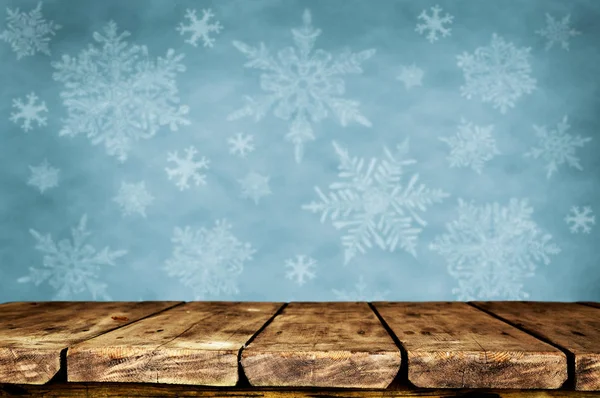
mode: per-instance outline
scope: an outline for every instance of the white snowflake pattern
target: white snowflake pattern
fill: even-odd
[[[61,61],[51,63],[56,70],[53,74],[54,80],[64,83],[64,90],[60,95],[68,112],[68,116],[59,135],[72,137],[83,133],[91,140],[92,145],[104,144],[108,155],[117,157],[120,162],[126,161],[134,143],[139,140],[152,138],[163,127],[168,125],[171,131],[177,131],[179,125],[189,125],[190,121],[185,118],[189,110],[187,106],[181,105],[175,78],[178,73],[185,71],[185,67],[181,62],[184,56],[176,54],[173,49],[168,50],[165,57],[159,57],[155,60],[150,57],[146,46],[132,45],[124,40],[131,35],[127,30],[119,34],[115,21],[110,21],[105,26],[102,33],[94,31],[93,38],[96,43],[90,45],[75,57],[63,55]]]
[[[473,97],[480,97],[483,103],[492,102],[494,109],[499,109],[502,115],[515,106],[515,101],[525,94],[530,94],[536,88],[537,80],[531,77],[531,66],[529,60],[531,48],[518,48],[512,43],[508,43],[494,32],[489,46],[477,48],[473,54],[465,53],[457,57],[457,64],[463,71],[466,84],[460,87],[461,95],[469,100]]]
[[[422,80],[424,76],[424,71],[415,65],[413,64],[409,66],[401,66],[401,70],[399,76],[398,74],[397,79],[403,82],[407,90],[408,90],[415,86],[422,86]]]
[[[230,145],[229,153],[234,155],[238,155],[244,159],[248,153],[253,152],[255,148],[253,142],[254,137],[250,134],[236,133],[235,136],[229,138],[228,141],[229,147]]]
[[[439,40],[438,33],[443,37],[451,36],[451,28],[445,27],[444,24],[452,24],[454,17],[447,13],[444,17],[440,15],[442,8],[437,5],[431,8],[432,14],[428,15],[424,9],[417,18],[425,23],[421,24],[417,24],[415,31],[422,35],[425,31],[429,32],[426,36],[430,43]]]
[[[242,179],[237,181],[241,184],[242,194],[242,198],[248,198],[253,200],[256,205],[258,205],[259,199],[263,197],[271,194],[272,193],[269,186],[269,181],[270,177],[261,175],[261,174],[251,171]]]
[[[195,300],[202,300],[208,295],[217,295],[221,294],[230,295],[239,293],[236,279],[243,271],[244,262],[251,260],[255,251],[249,243],[242,243],[231,233],[231,225],[225,220],[218,220],[212,229],[202,228],[192,228],[188,226],[184,228],[175,228],[172,240],[174,247],[172,257],[166,261],[165,269],[170,277],[178,277],[184,286],[192,288],[195,295]]]
[[[288,279],[295,280],[296,283],[301,286],[308,280],[316,278],[315,270],[317,263],[317,261],[311,257],[304,255],[296,255],[296,257],[285,260],[285,267],[290,269],[286,273],[286,278]]]
[[[153,203],[154,197],[148,192],[144,181],[137,183],[130,183],[122,182],[119,190],[117,194],[112,200],[117,203],[120,208],[123,215],[126,216],[132,215],[137,213],[138,214],[145,218],[146,216],[146,208]]]
[[[27,184],[35,187],[39,189],[42,194],[47,190],[58,186],[58,179],[60,170],[51,166],[45,158],[44,161],[37,166],[29,166],[31,173],[30,177],[28,180]]]
[[[389,294],[388,290],[383,291],[369,292],[367,284],[365,283],[363,275],[360,275],[358,282],[354,286],[355,290],[343,290],[331,289],[337,300],[344,301],[381,301],[385,300],[385,296]]]
[[[185,42],[197,47],[198,40],[202,39],[204,47],[214,47],[215,38],[210,37],[210,33],[219,33],[223,28],[219,21],[209,22],[215,16],[211,9],[202,9],[203,15],[200,21],[197,17],[195,9],[187,9],[185,17],[189,20],[189,25],[184,25],[184,23],[180,23],[176,30],[182,35],[187,33],[191,33],[191,37],[185,40]]]
[[[529,294],[523,291],[523,280],[534,275],[538,263],[542,262],[547,266],[550,262],[550,256],[560,253],[560,248],[551,242],[552,236],[543,232],[532,219],[533,210],[526,199],[511,198],[507,206],[502,206],[498,203],[490,203],[480,206],[458,199],[458,219],[446,224],[447,233],[437,237],[430,245],[430,249],[445,257],[450,275],[458,281],[459,287],[452,290],[459,300],[520,300],[529,298]]]
[[[110,300],[110,296],[106,293],[107,285],[98,280],[98,274],[104,266],[115,266],[115,260],[128,253],[124,250],[113,251],[106,247],[100,252],[86,242],[91,234],[87,229],[87,215],[83,214],[77,227],[71,229],[72,240],[64,239],[55,243],[50,234],[44,236],[35,230],[29,229],[31,233],[37,241],[36,249],[44,254],[42,268],[29,267],[30,275],[18,278],[19,283],[32,283],[38,286],[47,280],[50,286],[57,290],[53,300],[72,300],[74,296],[87,291],[91,295],[93,300],[103,299]]]
[[[446,143],[450,146],[450,154],[447,158],[451,167],[469,167],[479,174],[481,174],[485,163],[500,153],[496,146],[496,142],[492,135],[494,125],[482,126],[477,126],[461,117],[456,136],[450,137],[441,137],[440,140]]]
[[[22,119],[23,121],[20,127],[26,132],[33,128],[33,123],[36,123],[39,128],[47,124],[47,117],[42,115],[43,112],[49,112],[44,101],[37,103],[39,99],[33,92],[26,96],[26,102],[19,98],[13,99],[13,106],[18,111],[11,113],[10,120],[16,124]]]
[[[294,145],[295,161],[301,163],[305,143],[315,139],[312,123],[317,123],[329,116],[331,110],[343,127],[354,121],[366,127],[371,127],[371,122],[359,112],[359,101],[342,98],[345,93],[345,82],[341,75],[362,73],[361,63],[373,56],[375,48],[356,53],[346,50],[336,57],[321,49],[314,50],[314,43],[321,34],[321,30],[313,28],[310,10],[305,10],[303,16],[303,26],[291,30],[296,48],[288,47],[279,51],[275,58],[262,42],[258,47],[253,47],[239,41],[233,41],[234,46],[251,60],[243,66],[265,71],[260,77],[260,87],[269,94],[259,98],[246,97],[246,105],[228,116],[229,121],[252,115],[256,121],[261,120],[273,106],[275,117],[292,122],[285,139]]]
[[[191,179],[196,186],[206,185],[206,175],[198,171],[203,170],[208,170],[210,162],[207,158],[203,156],[197,161],[194,158],[197,153],[196,149],[193,145],[185,149],[185,157],[180,159],[178,151],[170,152],[168,153],[167,162],[175,162],[175,168],[165,168],[169,180],[178,178],[176,185],[181,191],[185,190],[189,188],[189,180]]]
[[[545,50],[547,51],[551,49],[555,43],[560,43],[562,48],[567,51],[569,51],[569,42],[570,38],[581,34],[582,33],[574,29],[570,28],[570,14],[568,14],[559,21],[555,20],[550,14],[546,13],[546,27],[535,32],[537,34],[545,38],[546,42]]]
[[[592,228],[591,226],[595,224],[595,216],[590,206],[584,206],[582,210],[577,206],[573,206],[570,211],[565,218],[565,222],[570,226],[570,233],[577,233],[582,232],[588,234],[590,233]]]
[[[17,8],[13,10],[7,8],[7,29],[0,34],[0,38],[11,45],[12,49],[16,54],[18,59],[28,56],[32,56],[39,52],[47,55],[51,55],[49,44],[51,37],[55,35],[57,30],[61,29],[61,25],[56,24],[52,21],[46,21],[43,17],[41,10],[42,2],[39,2],[36,7],[28,13],[22,12]]]
[[[591,141],[592,137],[573,136],[567,133],[571,126],[568,124],[568,116],[565,115],[562,120],[557,125],[556,129],[548,131],[546,126],[533,126],[535,133],[539,143],[539,147],[532,147],[531,150],[525,153],[524,157],[536,159],[541,159],[546,162],[547,178],[549,179],[553,173],[557,171],[558,167],[566,163],[569,166],[578,170],[583,170],[578,158],[575,153],[577,147],[583,147],[587,142]]]
[[[422,228],[428,223],[417,213],[426,211],[427,206],[440,201],[450,195],[440,190],[433,190],[417,183],[419,174],[415,174],[405,183],[401,183],[405,167],[417,162],[406,158],[408,151],[408,138],[402,144],[398,145],[395,155],[384,147],[385,158],[380,160],[374,158],[369,161],[355,157],[350,157],[346,149],[333,142],[335,150],[340,160],[339,177],[345,181],[331,184],[329,195],[324,194],[318,186],[315,189],[321,201],[303,205],[302,208],[316,213],[321,212],[322,224],[329,216],[335,229],[347,229],[347,234],[342,237],[342,244],[345,248],[345,265],[359,252],[364,253],[375,244],[383,250],[395,251],[398,245],[404,250],[416,257],[417,240]]]

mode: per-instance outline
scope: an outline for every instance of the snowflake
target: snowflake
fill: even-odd
[[[570,29],[570,14],[568,14],[560,21],[556,21],[552,16],[547,13],[546,16],[546,28],[535,31],[537,34],[543,37],[547,40],[545,50],[548,51],[556,43],[560,43],[564,50],[569,51],[569,38],[582,34],[574,29]]]
[[[204,47],[213,47],[214,45],[215,39],[209,36],[210,32],[219,33],[223,27],[217,20],[213,23],[209,23],[209,20],[215,16],[210,9],[202,10],[204,16],[199,20],[197,19],[196,10],[187,9],[186,12],[185,18],[189,19],[190,24],[186,26],[182,22],[176,30],[182,35],[191,32],[191,37],[184,41],[196,47],[199,39],[202,39]]]
[[[591,232],[591,225],[595,225],[595,217],[592,210],[590,206],[584,206],[582,211],[578,206],[573,206],[570,210],[569,214],[565,218],[565,222],[570,225],[570,233],[579,233],[581,229],[581,231],[588,234]]]
[[[206,185],[206,175],[198,172],[199,170],[208,169],[210,161],[204,156],[198,161],[194,161],[194,157],[197,153],[197,151],[193,145],[185,149],[186,157],[181,159],[177,151],[168,153],[167,161],[176,163],[176,167],[172,168],[165,168],[169,180],[179,177],[176,186],[182,191],[189,188],[188,180],[192,179],[196,186]]]
[[[47,122],[47,118],[45,116],[41,116],[42,112],[49,112],[44,101],[40,103],[36,104],[39,98],[32,92],[26,96],[26,102],[18,98],[13,100],[13,107],[17,109],[17,112],[11,113],[10,120],[18,125],[19,120],[23,119],[23,122],[20,127],[26,132],[32,129],[32,123],[36,123],[38,127],[45,126]]]
[[[288,47],[279,51],[276,56],[272,56],[263,42],[256,48],[238,41],[233,42],[234,46],[251,60],[243,66],[250,68],[260,69],[266,71],[260,77],[260,87],[269,94],[257,99],[247,96],[245,106],[229,115],[227,120],[233,120],[247,116],[254,116],[255,121],[259,121],[274,107],[273,115],[285,121],[291,120],[290,127],[285,139],[294,145],[295,161],[299,164],[302,160],[304,144],[315,139],[312,125],[328,117],[331,111],[337,118],[343,127],[354,121],[370,128],[371,122],[359,112],[359,102],[342,98],[345,92],[345,82],[339,75],[362,73],[361,63],[368,59],[375,53],[374,48],[353,54],[348,49],[336,57],[321,49],[314,50],[314,43],[321,34],[321,30],[313,28],[310,10],[305,10],[303,16],[303,26],[291,30],[296,48]]]
[[[243,158],[247,156],[246,155],[254,150],[253,140],[254,138],[252,134],[245,135],[242,133],[237,133],[235,136],[228,139],[228,142],[230,146],[229,153],[232,154],[240,154],[238,155]]]
[[[42,2],[39,2],[36,8],[32,9],[29,13],[21,13],[19,9],[12,10],[7,8],[7,29],[0,34],[0,38],[11,45],[12,49],[17,55],[17,59],[27,56],[32,56],[38,52],[48,55],[52,54],[49,48],[50,36],[54,36],[57,30],[61,29],[61,25],[56,24],[52,21],[45,21],[41,12]]]
[[[500,154],[496,146],[496,142],[492,135],[493,125],[489,125],[485,127],[475,126],[470,122],[468,122],[462,117],[456,136],[438,138],[449,145],[451,149],[450,154],[447,158],[451,167],[470,167],[479,174],[481,174],[484,164],[495,156]]]
[[[314,259],[308,256],[304,255],[296,255],[295,259],[290,258],[285,261],[285,267],[291,269],[286,272],[286,279],[295,279],[296,283],[301,286],[307,281],[304,279],[314,279],[316,275],[314,271],[317,263]]]
[[[458,56],[457,64],[463,71],[466,82],[460,89],[463,97],[470,99],[475,96],[481,97],[482,102],[492,102],[494,108],[505,114],[509,108],[513,108],[516,100],[524,94],[530,94],[536,87],[536,80],[530,76],[531,68],[529,61],[530,48],[516,48],[514,44],[505,42],[503,38],[494,33],[489,46],[477,48],[473,54],[464,53]]]
[[[244,178],[237,181],[241,184],[242,190],[242,198],[251,198],[257,205],[260,198],[271,194],[271,191],[269,187],[269,176],[264,176],[255,172],[249,172]]]
[[[64,83],[65,90],[60,94],[68,111],[68,116],[59,136],[74,136],[85,133],[93,145],[104,144],[108,155],[117,157],[120,162],[126,161],[135,141],[152,138],[162,126],[168,125],[171,131],[178,131],[178,125],[187,125],[191,123],[184,117],[188,112],[188,107],[179,104],[178,90],[175,80],[177,73],[185,71],[185,66],[180,63],[184,55],[176,55],[172,49],[168,50],[164,58],[151,59],[146,46],[132,45],[124,41],[130,34],[126,31],[118,34],[116,22],[110,21],[104,28],[103,33],[94,32],[93,37],[97,45],[91,44],[75,57],[63,54],[61,62],[51,62],[56,70],[53,75],[54,80]]]
[[[193,229],[188,226],[184,228],[175,228],[172,242],[175,244],[172,257],[166,261],[165,269],[169,276],[178,277],[183,285],[192,288],[196,296],[194,300],[199,300],[208,295],[229,294],[227,295],[237,294],[238,290],[235,278],[242,273],[244,262],[251,260],[255,252],[249,243],[241,243],[231,232],[231,225],[225,220],[218,220],[212,229],[201,228]]]
[[[145,186],[145,182],[142,181],[138,183],[130,183],[122,182],[117,195],[113,199],[119,206],[123,215],[128,216],[137,213],[145,218],[146,217],[145,208],[153,203],[154,198],[147,190]]]
[[[364,253],[375,244],[384,250],[394,251],[399,244],[402,249],[415,256],[418,236],[426,223],[418,213],[425,211],[427,206],[435,202],[441,202],[448,194],[440,190],[430,190],[422,184],[417,184],[418,174],[414,174],[404,185],[401,181],[404,173],[404,167],[417,162],[411,159],[405,159],[408,152],[408,139],[396,147],[398,153],[394,154],[384,147],[385,158],[381,160],[373,159],[369,161],[359,158],[351,158],[347,151],[334,142],[334,147],[340,159],[339,176],[346,181],[330,184],[331,192],[326,196],[318,187],[314,187],[321,200],[301,207],[314,213],[322,212],[321,223],[330,217],[333,225],[336,229],[347,229],[347,235],[342,237],[342,244],[345,248],[345,265],[359,252]]]
[[[30,228],[31,233],[37,241],[36,249],[44,254],[43,263],[43,268],[29,267],[30,275],[18,278],[19,283],[33,283],[37,286],[46,281],[57,291],[53,300],[71,300],[73,296],[88,291],[94,301],[100,297],[106,300],[111,299],[106,292],[107,285],[98,280],[98,275],[101,271],[100,267],[109,265],[114,266],[116,259],[125,255],[127,250],[112,251],[106,246],[100,253],[92,246],[85,241],[92,233],[86,230],[87,220],[85,213],[81,218],[78,226],[71,229],[72,240],[64,239],[55,243],[50,234],[45,236]]]
[[[53,188],[58,186],[58,177],[60,170],[49,165],[49,164],[46,158],[44,161],[37,166],[29,166],[30,172],[31,170],[31,175],[27,183],[28,185],[33,186],[38,188],[42,194],[48,189]]]
[[[424,75],[424,71],[413,64],[409,66],[402,66],[400,74],[397,77],[397,79],[403,82],[407,90],[415,86],[422,86],[422,79]]]
[[[565,163],[574,168],[581,171],[583,169],[579,162],[579,158],[575,154],[576,147],[583,147],[587,142],[591,141],[591,137],[572,136],[566,132],[572,127],[568,124],[568,117],[564,116],[561,122],[558,123],[556,129],[548,132],[545,126],[533,126],[534,130],[539,142],[539,147],[532,147],[530,151],[524,154],[524,157],[529,157],[536,159],[541,158],[546,162],[547,178],[549,179],[553,173],[557,171],[559,166]]]
[[[525,199],[519,200],[514,198],[509,200],[508,207],[496,203],[479,206],[458,199],[458,219],[446,224],[447,233],[437,237],[430,245],[431,250],[445,256],[450,275],[458,280],[459,287],[451,291],[461,300],[472,300],[476,299],[489,300],[498,299],[519,300],[528,298],[529,294],[523,291],[523,279],[533,276],[537,263],[542,262],[547,266],[550,262],[550,255],[558,254],[560,250],[554,243],[550,243],[552,236],[543,232],[531,218],[533,210]]]
[[[438,40],[438,31],[443,38],[451,35],[451,29],[444,27],[444,24],[452,24],[454,17],[447,13],[442,18],[440,15],[442,8],[437,5],[431,8],[432,14],[428,16],[424,9],[418,17],[418,19],[425,21],[423,24],[417,24],[415,31],[422,35],[425,31],[429,31],[427,38],[431,44],[432,43]]]
[[[345,301],[381,301],[385,300],[385,296],[389,294],[388,290],[381,292],[378,291],[370,294],[367,290],[367,286],[362,275],[360,275],[358,281],[355,285],[355,291],[340,290],[332,289],[332,291],[338,300]]]

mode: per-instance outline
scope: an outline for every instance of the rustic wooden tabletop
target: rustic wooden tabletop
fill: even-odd
[[[511,301],[481,302],[302,302],[283,303],[262,302],[15,302],[0,304],[0,396],[97,397],[172,397],[177,396],[296,397],[402,397],[406,396],[449,397],[600,397],[600,303],[524,302]]]

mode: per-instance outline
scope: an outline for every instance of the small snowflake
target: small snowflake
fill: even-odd
[[[301,286],[306,282],[305,279],[314,279],[316,275],[314,271],[317,263],[314,259],[308,256],[304,255],[296,255],[296,259],[287,259],[285,262],[285,267],[291,269],[286,272],[286,279],[295,279],[296,283]]]
[[[409,66],[402,66],[400,73],[397,77],[397,79],[403,82],[407,90],[414,86],[422,86],[422,79],[424,75],[424,71],[413,64]]]
[[[545,50],[548,51],[556,43],[560,43],[564,50],[569,51],[569,38],[582,34],[574,29],[570,29],[570,14],[568,14],[560,21],[555,20],[548,12],[546,15],[546,27],[535,32],[537,34],[543,37],[547,40]]]
[[[24,102],[21,98],[13,99],[13,107],[17,108],[17,112],[11,113],[10,120],[18,125],[19,120],[23,119],[23,122],[20,127],[26,132],[32,129],[32,123],[34,122],[39,126],[37,127],[45,126],[47,122],[47,117],[40,114],[43,112],[49,112],[44,101],[40,103],[36,104],[39,98],[32,92],[26,96],[27,102]]]
[[[60,170],[49,165],[49,164],[46,158],[44,161],[37,166],[29,166],[30,172],[31,170],[31,175],[27,183],[28,185],[33,186],[38,188],[42,194],[48,189],[53,188],[58,186],[58,177]]]
[[[182,35],[187,33],[191,33],[191,37],[184,41],[196,47],[199,39],[202,39],[204,47],[213,47],[214,45],[215,39],[209,36],[210,32],[219,33],[223,27],[217,20],[213,23],[209,23],[209,20],[215,16],[210,9],[202,10],[204,16],[199,20],[197,19],[196,10],[188,9],[185,16],[189,21],[189,25],[180,24],[177,30]]]
[[[225,220],[217,220],[212,230],[204,227],[194,228],[187,226],[183,228],[175,228],[172,240],[174,247],[172,257],[165,262],[165,269],[170,277],[178,277],[183,285],[192,288],[195,294],[194,300],[200,300],[209,295],[215,295],[224,294],[231,295],[239,293],[237,286],[236,279],[243,271],[244,262],[251,260],[255,251],[249,243],[240,242],[231,232],[231,225]]]
[[[495,156],[500,154],[496,146],[496,142],[492,135],[493,125],[489,125],[484,127],[479,126],[475,126],[470,122],[468,122],[462,118],[456,136],[438,138],[449,145],[451,149],[448,159],[450,163],[450,167],[470,167],[479,174],[481,174],[484,164]]]
[[[103,297],[106,301],[111,299],[106,292],[107,284],[98,281],[98,275],[101,271],[101,267],[109,265],[114,266],[115,260],[127,254],[126,250],[112,251],[106,246],[102,251],[98,251],[86,241],[91,234],[86,228],[87,224],[87,214],[81,217],[78,227],[71,229],[72,240],[64,239],[55,243],[50,234],[45,236],[30,228],[30,232],[37,241],[36,249],[44,254],[42,268],[29,267],[30,275],[16,279],[20,283],[33,283],[38,286],[46,280],[57,292],[53,299],[62,301],[72,299],[74,295],[80,294],[87,290],[91,294],[93,301]]]
[[[113,199],[119,206],[123,215],[128,216],[137,213],[145,218],[146,217],[145,208],[153,203],[154,198],[147,190],[145,186],[145,182],[142,181],[138,183],[130,183],[122,182],[118,194]]]
[[[581,171],[583,169],[579,162],[579,158],[575,154],[576,147],[583,147],[587,142],[591,141],[591,137],[572,136],[566,132],[572,127],[568,124],[568,117],[564,116],[561,122],[558,123],[556,129],[548,131],[546,127],[534,125],[533,127],[539,142],[539,147],[534,147],[528,152],[523,155],[526,157],[530,157],[534,159],[542,158],[547,163],[546,167],[548,180],[556,170],[557,172],[559,166],[565,163],[574,168]]]
[[[186,154],[185,158],[180,158],[178,152],[178,151],[168,153],[167,161],[176,163],[176,167],[172,168],[165,168],[169,180],[179,177],[176,186],[182,191],[189,188],[188,180],[192,179],[196,186],[206,185],[206,175],[198,172],[200,170],[204,170],[208,169],[210,161],[204,156],[198,161],[194,160],[194,156],[198,153],[194,146],[191,146],[184,150]]]
[[[595,225],[595,217],[592,210],[590,206],[584,206],[582,211],[578,206],[573,206],[570,210],[569,214],[564,219],[566,223],[570,225],[570,233],[579,233],[581,229],[581,232],[589,234],[591,231],[591,225]]]
[[[7,29],[0,34],[0,38],[6,42],[11,44],[12,49],[17,55],[17,59],[27,56],[32,56],[38,52],[48,55],[51,54],[49,47],[50,37],[55,35],[55,31],[61,29],[61,26],[51,21],[44,20],[41,11],[42,2],[39,2],[36,8],[32,9],[29,13],[21,13],[19,9],[12,10],[7,8]]]
[[[447,13],[445,16],[441,17],[440,13],[443,9],[437,5],[431,8],[432,14],[428,15],[424,9],[418,17],[418,19],[425,21],[423,24],[417,24],[415,31],[422,35],[425,31],[429,31],[427,38],[431,43],[438,40],[438,31],[443,38],[451,35],[451,29],[444,27],[444,24],[452,24],[454,17]]]
[[[255,172],[249,172],[244,178],[237,181],[241,184],[242,190],[242,198],[249,198],[253,200],[257,205],[260,198],[271,194],[271,191],[269,187],[269,176],[264,176]]]
[[[346,301],[381,301],[385,300],[385,295],[386,297],[389,293],[388,289],[382,292],[378,291],[373,293],[368,292],[366,284],[362,275],[360,275],[358,281],[355,285],[355,291],[340,290],[332,289],[332,291],[336,297],[337,300]]]
[[[237,154],[243,158],[249,153],[255,150],[253,143],[254,136],[250,134],[246,135],[242,133],[237,133],[235,136],[228,139],[228,142],[230,146],[229,153],[234,155]]]

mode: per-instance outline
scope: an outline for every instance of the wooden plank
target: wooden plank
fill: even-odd
[[[574,303],[554,302],[540,302],[530,301],[528,302],[473,302],[473,304],[494,314],[536,335],[549,341],[574,355],[574,375],[575,389],[581,391],[591,391],[600,390],[600,309]]]
[[[277,386],[383,388],[387,387],[399,371],[401,356],[399,349],[370,308],[367,303],[324,303],[292,302],[242,351],[241,363],[251,386]]]
[[[600,308],[600,302],[577,302],[577,303],[594,307],[599,308]]]
[[[67,371],[68,381],[79,382],[132,382],[226,386],[235,385],[238,379],[238,353],[245,344],[281,307],[283,303],[249,302],[190,302],[183,305],[70,348],[67,353]]]
[[[565,353],[465,303],[459,302],[378,302],[372,304],[407,351],[408,365],[408,379],[416,386],[426,388],[482,388],[557,389],[567,380],[567,365]]]
[[[56,302],[11,302],[0,305],[0,382],[38,384],[46,383],[56,375],[60,368],[60,357],[61,351],[74,344],[127,324],[180,303],[176,302]]]

